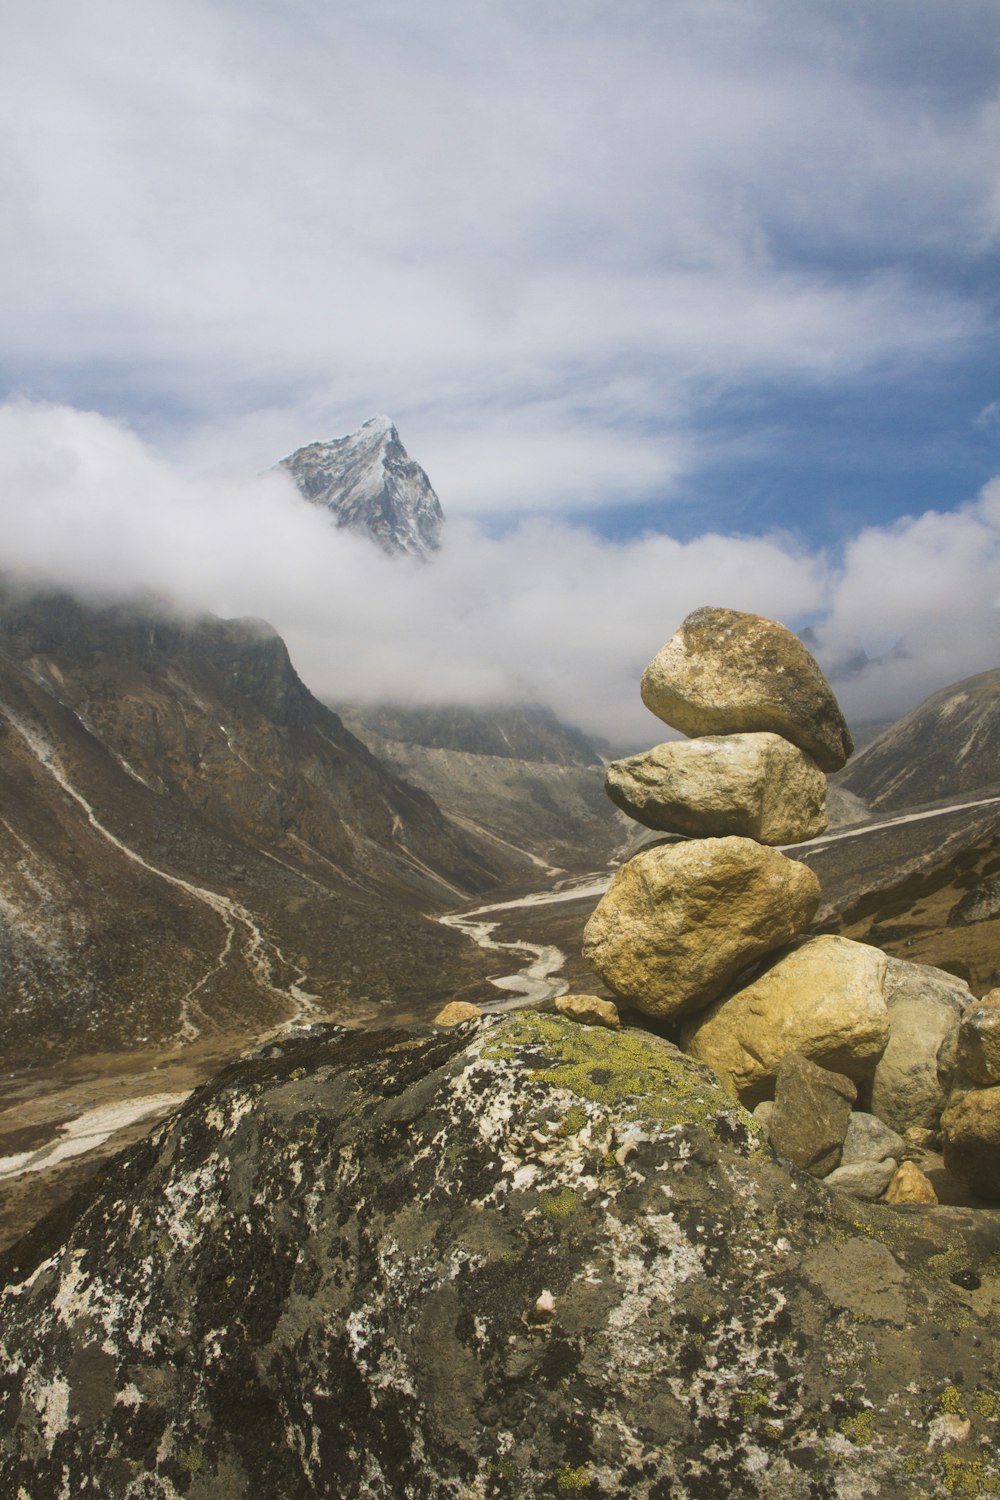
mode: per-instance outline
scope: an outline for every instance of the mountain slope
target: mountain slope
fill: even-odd
[[[289,472],[305,499],[328,509],[338,525],[372,537],[387,553],[402,553],[425,559],[439,547],[444,518],[439,501],[424,470],[408,456],[389,417],[377,416],[364,423],[357,431],[340,438],[310,444],[280,461],[279,467]]]
[[[864,799],[876,811],[904,808],[993,786],[1000,782],[1000,670],[992,670],[959,682],[936,693],[882,733],[860,752],[837,778],[837,784]]]
[[[423,788],[462,831],[486,842],[496,855],[521,855],[521,876],[537,877],[538,867],[579,872],[605,864],[621,847],[629,835],[626,821],[605,796],[603,762],[598,751],[579,730],[561,724],[549,710],[527,706],[477,710],[456,707],[412,708],[352,705],[341,709],[347,723],[382,759],[407,780]]]
[[[456,938],[423,915],[493,889],[503,864],[484,857],[422,792],[397,780],[299,682],[279,637],[258,622],[159,620],[133,608],[90,610],[63,596],[6,605],[0,625],[0,1007],[9,1063],[221,1029],[251,1030],[313,1006],[321,1013],[365,1015],[386,998],[462,982],[470,958]]]

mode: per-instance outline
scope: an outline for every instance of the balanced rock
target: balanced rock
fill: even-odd
[[[620,1018],[618,1010],[613,1002],[591,994],[575,994],[571,993],[556,997],[555,1004],[556,1010],[565,1017],[583,1024],[599,1025],[615,1029],[620,1026]]]
[[[796,843],[821,833],[826,827],[826,777],[812,759],[782,736],[771,733],[745,733],[663,743],[642,754],[611,763],[607,770],[606,789],[611,800],[631,817],[650,828],[702,836],[742,835],[769,845]]]
[[[745,967],[794,938],[810,921],[819,901],[819,882],[811,869],[749,839],[730,837],[643,849],[621,867],[584,928],[584,954],[609,987],[646,1014],[663,1017],[687,1014],[708,1006]]]
[[[952,1096],[941,1118],[945,1166],[967,1182],[972,1191],[984,1199],[1000,1200],[1000,1086],[966,1091]]]
[[[771,1144],[779,1156],[817,1177],[824,1177],[840,1163],[844,1138],[857,1092],[855,1085],[846,1077],[818,1066],[801,1053],[790,1053],[783,1059],[777,1071],[773,1111],[768,1123]]]
[[[770,730],[800,746],[828,773],[842,768],[853,750],[853,740],[834,695],[818,665],[799,639],[786,627],[768,618],[724,608],[704,607],[690,614],[645,670],[641,687],[643,702],[658,718],[689,735],[711,735]]]
[[[872,946],[829,935],[814,938],[772,961],[762,974],[685,1025],[680,1042],[685,1051],[712,1067],[750,1106],[772,1091],[780,1063],[790,1052],[798,1052],[862,1085],[868,1085],[874,1064],[888,1041],[888,1013],[882,993],[888,957]]]
[[[885,981],[885,995],[889,1020],[889,1041],[873,1075],[870,1111],[902,1134],[912,1126],[936,1129],[947,1095],[939,1080],[937,1058],[942,1044],[973,998],[966,982],[956,976],[931,966],[889,958]]]

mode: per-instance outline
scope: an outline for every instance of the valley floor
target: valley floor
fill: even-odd
[[[818,924],[822,929],[873,942],[900,956],[966,973],[979,993],[1000,977],[1000,917],[962,926],[948,925],[956,903],[1000,862],[1000,796],[992,794],[842,828],[791,851],[814,867],[823,882],[824,900]],[[217,1033],[185,1046],[87,1056],[9,1076],[0,1083],[0,1250],[65,1200],[115,1152],[143,1136],[189,1092],[265,1039],[243,1033]],[[556,879],[535,890],[519,889],[491,902],[450,913],[443,920],[485,948],[483,976],[464,988],[461,996],[491,1011],[543,1004],[568,989],[601,992],[602,987],[581,955],[582,929],[613,873],[607,871],[570,879]],[[384,1002],[378,1006],[378,1020],[400,1025],[428,1023],[442,1002],[439,995],[425,1004]]]

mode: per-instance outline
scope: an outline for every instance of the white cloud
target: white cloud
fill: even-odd
[[[5,348],[18,388],[132,414],[178,457],[219,471],[268,462],[311,436],[346,431],[373,410],[391,410],[422,457],[460,428],[453,511],[517,507],[542,448],[564,454],[530,504],[560,510],[581,482],[558,483],[573,453],[592,453],[592,497],[634,499],[620,481],[631,462],[636,486],[664,492],[699,455],[691,430],[718,390],[775,380],[822,384],[955,357],[982,329],[982,308],[930,263],[964,263],[996,233],[995,106],[981,87],[948,92],[896,75],[876,18],[859,23],[849,3],[815,7],[769,0],[626,0],[617,6],[451,0],[335,6],[316,0],[275,7],[234,0],[147,0],[140,15],[122,0],[37,0],[6,17],[3,50],[0,276],[5,289]],[[606,399],[625,380],[630,403]]]
[[[471,520],[450,523],[442,553],[428,566],[385,557],[364,539],[330,527],[325,514],[305,504],[282,474],[242,483],[206,483],[185,475],[122,428],[93,413],[19,403],[0,408],[0,554],[11,571],[98,597],[126,596],[141,588],[169,595],[189,609],[265,617],[284,635],[299,671],[314,690],[327,697],[487,703],[532,700],[548,704],[567,720],[620,742],[654,742],[661,732],[638,700],[638,680],[644,665],[692,608],[709,602],[771,615],[792,625],[810,618],[818,634],[820,659],[832,670],[862,648],[881,658],[839,684],[845,709],[856,719],[899,714],[927,693],[1000,660],[1000,480],[955,515],[929,513],[856,536],[839,564],[784,539],[707,535],[683,543],[661,534],[610,543],[583,526],[531,517],[501,537],[490,536]]]

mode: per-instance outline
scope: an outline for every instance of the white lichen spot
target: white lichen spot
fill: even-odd
[[[32,1393],[32,1398],[39,1415],[50,1454],[56,1438],[68,1427],[70,1388],[69,1384],[65,1379],[55,1378],[50,1382],[35,1389]]]
[[[943,1413],[931,1421],[928,1427],[929,1438],[926,1451],[932,1452],[935,1447],[947,1447],[967,1439],[971,1430],[971,1422],[952,1413]]]

